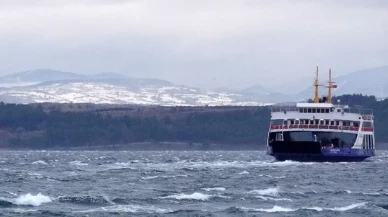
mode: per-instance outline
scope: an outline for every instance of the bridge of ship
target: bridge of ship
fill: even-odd
[[[315,103],[299,103],[295,106],[276,106],[271,108],[271,122],[270,129],[271,131],[286,130],[304,130],[308,129],[319,130],[341,130],[358,132],[359,130],[367,132],[373,132],[373,111],[369,109],[354,108],[350,108],[346,106],[339,106],[327,103],[313,104]]]

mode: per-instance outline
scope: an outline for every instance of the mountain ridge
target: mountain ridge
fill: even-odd
[[[42,102],[67,102],[90,103],[137,104],[198,106],[209,105],[265,105],[277,103],[285,103],[305,101],[313,96],[313,86],[308,87],[296,94],[284,94],[280,92],[275,92],[258,84],[242,89],[236,89],[232,87],[209,90],[175,84],[165,80],[150,78],[137,78],[129,77],[119,73],[108,72],[86,75],[49,69],[35,69],[11,74],[0,77],[0,100],[7,102],[27,103]],[[339,87],[333,91],[333,95],[360,93],[366,95],[374,95],[380,99],[388,98],[388,85],[384,81],[388,80],[388,66],[382,66],[373,68],[361,70],[334,78]],[[320,95],[326,95],[327,89],[320,88]]]

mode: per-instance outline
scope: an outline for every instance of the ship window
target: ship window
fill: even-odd
[[[303,108],[299,108],[299,113],[303,113]]]
[[[295,120],[295,124],[297,125],[301,122],[299,120]]]
[[[330,125],[334,125],[333,126],[335,125],[335,121],[331,121]]]
[[[321,109],[317,109],[317,113],[321,113]]]
[[[339,126],[340,125],[340,121],[336,121],[335,125]]]
[[[314,120],[310,120],[310,124],[313,125],[314,124]]]
[[[308,113],[311,113],[311,108],[308,108]]]
[[[282,141],[282,134],[281,133],[277,133],[276,136],[276,141]]]
[[[308,113],[308,109],[307,108],[303,108],[304,113]]]
[[[312,113],[316,113],[316,109],[314,107],[312,110]]]
[[[341,109],[337,109],[337,112],[341,112]]]
[[[353,122],[353,126],[355,127],[359,127],[360,126],[359,122]]]
[[[273,119],[272,121],[271,119],[271,124],[276,125],[281,125],[283,122],[283,120],[279,119]]]
[[[372,123],[370,122],[363,122],[363,127],[372,127]]]
[[[325,109],[325,113],[329,113],[330,111],[330,109]]]
[[[290,120],[290,124],[293,125],[294,125],[294,120]]]
[[[328,121],[327,119],[325,122],[325,125],[329,125],[330,123],[329,119]]]
[[[287,125],[287,120],[284,120],[283,123],[285,125]]]
[[[315,120],[315,124],[318,125],[319,124],[319,120]]]

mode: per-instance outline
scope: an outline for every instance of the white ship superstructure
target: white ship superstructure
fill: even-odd
[[[373,111],[369,109],[359,108],[351,108],[347,105],[333,104],[331,93],[332,89],[337,87],[331,80],[331,71],[328,87],[328,97],[318,98],[318,86],[322,86],[318,83],[318,71],[317,69],[315,83],[315,97],[313,103],[297,103],[296,106],[273,106],[271,112],[271,121],[268,136],[268,153],[280,160],[290,159],[299,160],[338,161],[347,160],[362,160],[375,154],[374,121]]]

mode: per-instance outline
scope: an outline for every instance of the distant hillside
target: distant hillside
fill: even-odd
[[[287,85],[281,88],[276,88],[275,91],[256,85],[240,90],[235,89],[232,84],[229,88],[218,88],[214,91],[175,84],[165,80],[145,78],[133,78],[117,73],[107,72],[87,76],[74,73],[48,69],[38,69],[11,74],[0,78],[0,100],[7,102],[27,103],[38,102],[69,103],[67,102],[80,103],[144,104],[149,105],[179,106],[230,105],[266,105],[276,103],[288,103],[304,101],[312,97],[314,93],[312,84],[313,78],[305,82],[299,82],[293,86],[299,86],[296,89],[304,88],[304,90],[294,94],[295,89],[286,89]],[[388,98],[388,66],[375,68],[359,71],[335,78],[338,88],[333,91],[333,95],[351,94],[358,93],[366,95],[373,95],[380,99]],[[327,95],[327,89],[320,88],[320,95]],[[322,80],[322,85],[326,82]]]
[[[40,69],[6,75],[0,78],[0,100],[5,102],[20,103],[48,102],[55,103],[76,103],[121,104],[155,105],[174,106],[203,106],[207,105],[211,106],[222,105],[263,105],[268,103],[265,101],[261,101],[261,97],[257,95],[244,96],[244,94],[219,92],[177,85],[165,80],[145,78],[132,78],[116,73],[101,73],[88,76],[54,70]],[[271,101],[276,99],[265,94],[265,100]]]
[[[100,73],[88,76],[91,79],[109,79],[107,80],[112,79],[128,79],[128,77],[124,75],[118,73],[114,73],[109,72],[105,73]]]
[[[70,72],[65,72],[56,70],[48,69],[39,69],[35,70],[32,70],[20,72],[0,77],[0,83],[7,83],[38,82],[52,81],[59,80],[74,80],[85,79],[88,77],[87,76],[74,73]]]
[[[266,107],[221,106],[213,107],[203,106],[193,107],[118,105],[72,104],[74,103],[58,104],[50,103],[23,105],[5,104],[0,102],[0,148],[53,149],[62,149],[78,147],[92,148],[96,146],[103,146],[110,147],[115,144],[130,148],[132,143],[137,143],[140,150],[143,143],[151,143],[157,146],[165,142],[183,142],[193,148],[195,144],[199,144],[201,149],[209,149],[212,144],[219,144],[240,149],[245,144],[249,144],[256,149],[265,147],[270,120],[270,109]],[[376,143],[388,143],[388,128],[384,126],[388,121],[388,100],[377,101],[375,97],[356,95],[346,95],[335,98],[354,106],[363,106],[374,110],[375,118]]]
[[[383,66],[370,69],[363,70],[351,73],[346,75],[333,78],[333,82],[334,80],[339,87],[335,89],[333,91],[333,95],[354,94],[373,95],[379,98],[388,98],[388,66]],[[294,96],[298,100],[302,100],[313,97],[314,89],[311,82],[311,86]],[[327,88],[320,88],[320,95],[327,95]],[[321,81],[322,84],[326,84],[327,81]]]

